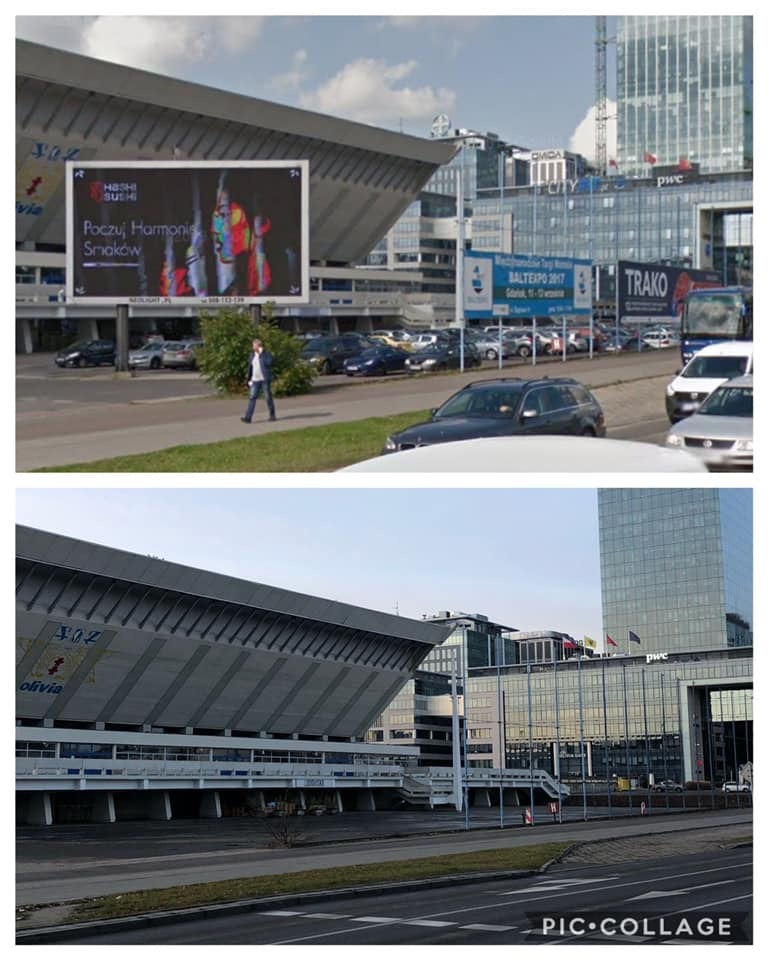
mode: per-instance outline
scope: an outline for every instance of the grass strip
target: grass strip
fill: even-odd
[[[435,878],[460,874],[536,869],[564,852],[572,843],[564,841],[506,849],[493,849],[401,861],[349,866],[189,885],[111,895],[78,902],[66,920],[70,923],[114,918],[250,899],[353,887],[357,888],[391,882]]]
[[[215,472],[318,472],[333,471],[342,467],[380,454],[387,435],[428,418],[430,413],[426,410],[396,415],[272,433],[205,444],[175,446],[164,450],[41,469],[34,472],[192,472],[196,473]]]

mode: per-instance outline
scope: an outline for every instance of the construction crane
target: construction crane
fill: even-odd
[[[595,52],[596,56],[595,65],[596,92],[595,101],[596,106],[595,141],[595,160],[598,176],[606,176],[607,172],[607,45],[607,28],[605,16],[596,16],[595,21]]]

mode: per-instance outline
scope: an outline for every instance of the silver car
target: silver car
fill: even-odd
[[[667,434],[667,446],[686,450],[700,458],[710,471],[723,470],[753,470],[753,377],[749,375],[732,379],[718,387],[704,402],[696,413],[674,425]]]
[[[158,369],[162,367],[163,363],[163,352],[166,345],[164,341],[151,341],[144,344],[139,348],[129,351],[128,364],[130,368],[151,369]]]

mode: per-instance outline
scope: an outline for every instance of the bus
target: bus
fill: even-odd
[[[753,337],[752,320],[752,289],[745,287],[711,287],[692,290],[686,295],[681,324],[681,352],[683,364],[687,363],[697,351],[708,345],[730,340],[740,340],[751,341]]]

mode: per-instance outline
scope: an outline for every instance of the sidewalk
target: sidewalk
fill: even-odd
[[[244,400],[212,397],[140,401],[135,403],[103,404],[78,410],[26,415],[17,419],[17,471],[59,466],[136,453],[148,453],[184,443],[202,444],[284,430],[359,420],[368,417],[399,414],[436,407],[465,382],[500,376],[572,376],[593,389],[604,408],[609,429],[664,416],[664,387],[674,373],[677,357],[666,351],[659,357],[646,354],[605,365],[602,358],[584,359],[561,364],[550,361],[536,366],[507,368],[500,374],[493,370],[407,379],[400,378],[376,382],[352,380],[330,386],[319,385],[312,394],[277,400],[278,422],[266,422],[264,405],[257,409],[257,419],[251,425],[240,423]]]

